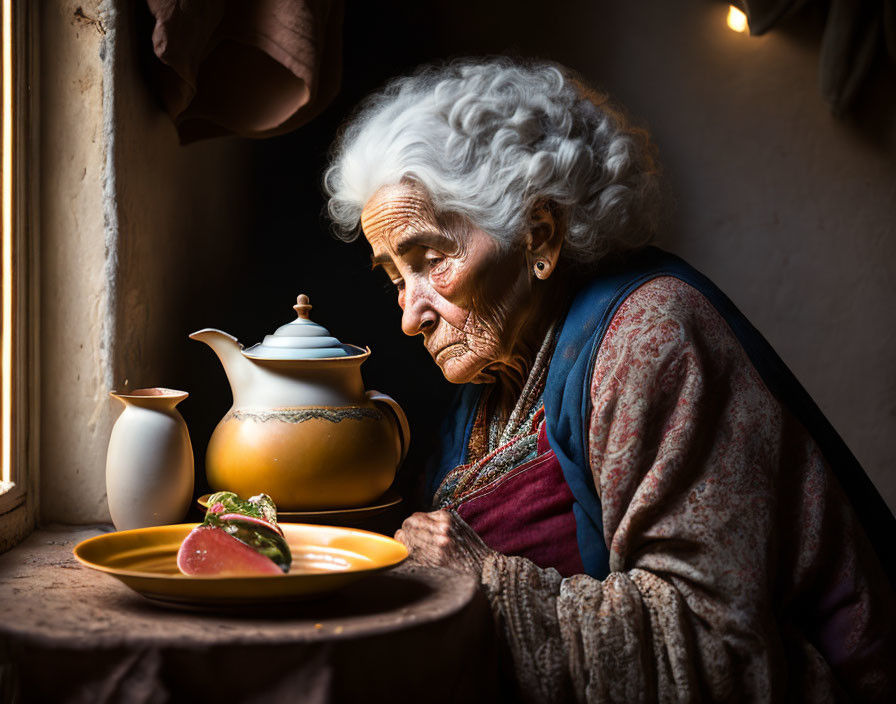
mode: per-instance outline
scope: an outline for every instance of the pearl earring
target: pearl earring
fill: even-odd
[[[535,264],[535,270],[536,276],[543,274],[546,268],[546,263],[542,260],[538,260]]]

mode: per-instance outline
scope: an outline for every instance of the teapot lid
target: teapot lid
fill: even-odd
[[[329,333],[324,327],[310,320],[309,315],[312,307],[308,296],[302,294],[297,297],[297,303],[294,307],[298,316],[296,320],[281,326],[271,335],[266,335],[263,342],[242,351],[245,356],[255,359],[289,360],[317,359],[355,356],[356,348],[343,344]]]

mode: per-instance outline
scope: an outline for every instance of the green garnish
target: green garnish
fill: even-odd
[[[277,525],[277,509],[272,499],[267,494],[260,494],[247,500],[240,499],[234,492],[222,491],[211,495],[207,501],[209,510],[206,516],[206,522],[212,508],[221,503],[224,509],[215,513],[238,513],[262,519],[274,525]]]

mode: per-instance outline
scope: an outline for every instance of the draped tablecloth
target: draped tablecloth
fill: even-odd
[[[201,612],[167,609],[138,595],[112,577],[82,567],[72,556],[72,548],[81,540],[103,532],[103,528],[66,527],[39,530],[18,547],[0,557],[0,701],[105,702],[223,701],[308,702],[495,701],[498,697],[497,642],[487,604],[474,577],[450,571],[406,565],[366,578],[330,595],[266,611],[246,612]]]

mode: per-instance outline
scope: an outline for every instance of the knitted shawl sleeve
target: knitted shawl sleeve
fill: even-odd
[[[583,574],[565,579],[522,558],[491,554],[483,564],[482,581],[512,658],[521,696],[528,701],[658,701],[883,700],[893,694],[884,667],[894,656],[892,594],[864,536],[813,440],[767,390],[723,319],[700,293],[677,279],[663,277],[639,287],[619,308],[600,347],[592,377],[589,440],[591,468],[602,505],[604,536],[610,551],[610,575],[601,582]],[[816,610],[831,606],[845,583],[852,591],[852,603],[839,605],[833,625],[821,626],[830,615]]]

